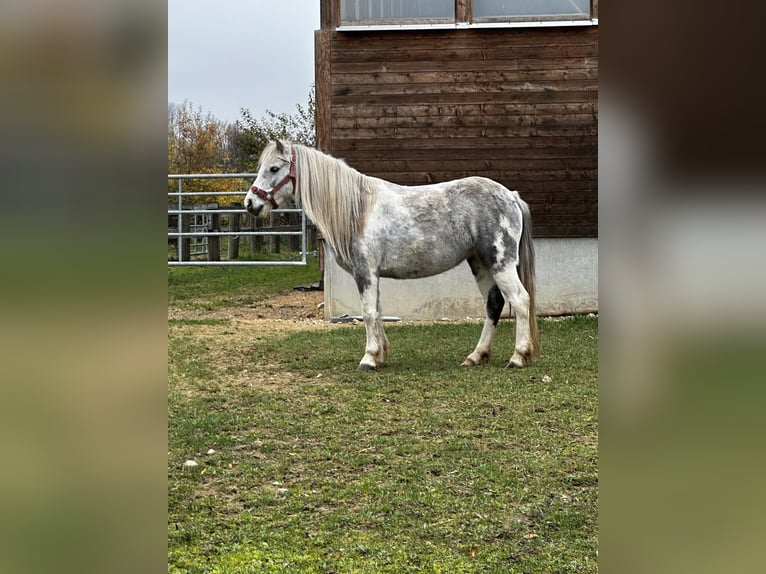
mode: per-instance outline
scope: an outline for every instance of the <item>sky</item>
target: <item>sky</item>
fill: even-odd
[[[233,122],[241,117],[240,108],[246,108],[258,119],[268,110],[278,113],[294,113],[296,104],[305,105],[311,85],[314,81],[314,31],[319,28],[319,0],[168,0],[168,101],[178,103],[187,100],[225,122]]]

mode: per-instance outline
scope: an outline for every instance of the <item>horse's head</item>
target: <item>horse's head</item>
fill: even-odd
[[[257,216],[267,216],[272,209],[276,209],[288,203],[290,196],[294,194],[296,185],[296,161],[295,148],[291,145],[278,140],[267,145],[261,155],[257,177],[244,199],[244,207],[251,214]]]

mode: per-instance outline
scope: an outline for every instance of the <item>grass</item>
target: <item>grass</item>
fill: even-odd
[[[478,323],[387,326],[392,353],[388,364],[376,372],[362,373],[355,370],[365,344],[363,326],[350,326],[269,336],[250,332],[236,337],[228,320],[175,321],[170,324],[169,359],[168,556],[169,572],[373,573],[380,572],[597,572],[597,318],[580,317],[540,323],[544,356],[522,371],[502,368],[512,351],[511,327],[503,321],[491,363],[471,370],[457,366],[476,343],[481,327]],[[182,272],[170,289],[172,299],[195,283],[199,293],[220,292]],[[287,280],[264,274],[271,287],[257,286],[264,293]],[[240,288],[237,272],[225,279],[235,297]],[[183,467],[186,459],[197,460],[197,467]],[[220,270],[205,269],[215,281]]]
[[[306,284],[318,281],[320,277],[317,258],[308,256],[306,266],[260,266],[256,267],[244,266],[174,267],[168,268],[168,305],[179,307],[210,310],[228,306],[237,306],[255,303],[276,293],[286,291],[297,285]]]

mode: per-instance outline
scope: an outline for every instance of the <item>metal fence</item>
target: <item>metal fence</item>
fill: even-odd
[[[191,221],[189,226],[191,232],[196,233],[212,229],[213,222],[212,215],[208,213],[199,214],[195,212],[191,216]],[[192,256],[207,256],[208,252],[208,237],[205,235],[191,237],[189,255]],[[203,207],[198,208],[203,210]],[[180,252],[179,259],[180,261]]]
[[[184,205],[184,199],[198,197],[240,197],[238,205],[242,205],[242,201],[248,190],[222,192],[216,191],[190,192],[183,189],[184,181],[194,179],[237,179],[244,178],[253,179],[258,175],[251,173],[229,174],[168,174],[168,180],[177,180],[178,184],[177,192],[168,192],[168,217],[177,216],[177,226],[168,228],[168,239],[175,238],[177,243],[177,260],[168,260],[168,266],[237,265],[306,265],[307,253],[307,223],[305,214],[302,209],[285,209],[273,210],[273,213],[298,213],[301,217],[300,230],[232,230],[230,225],[229,231],[211,230],[210,221],[214,215],[231,214],[247,214],[245,209],[232,206],[225,207],[190,205]],[[231,259],[215,261],[205,260],[192,260],[191,256],[208,253],[208,241],[212,238],[229,237],[230,239],[249,236],[301,236],[300,260],[237,260]],[[185,250],[184,246],[184,238],[190,238]]]

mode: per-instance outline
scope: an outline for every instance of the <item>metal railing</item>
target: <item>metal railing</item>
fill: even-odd
[[[307,221],[303,209],[285,209],[273,210],[272,213],[301,213],[301,231],[264,230],[260,231],[231,230],[231,224],[229,231],[216,231],[206,230],[184,231],[183,218],[207,214],[248,214],[244,208],[224,207],[217,209],[184,208],[183,198],[200,197],[245,196],[247,191],[236,191],[222,192],[218,191],[188,192],[183,191],[183,181],[191,179],[232,179],[245,178],[254,179],[258,175],[253,173],[236,173],[232,174],[168,174],[168,180],[178,180],[178,192],[168,192],[168,198],[177,197],[177,209],[167,209],[168,216],[175,215],[178,221],[175,231],[168,230],[168,238],[177,238],[177,261],[168,260],[168,266],[241,265],[307,265]],[[301,236],[300,260],[222,260],[218,261],[200,260],[191,260],[191,252],[184,258],[183,247],[183,238],[192,238],[266,236]]]

